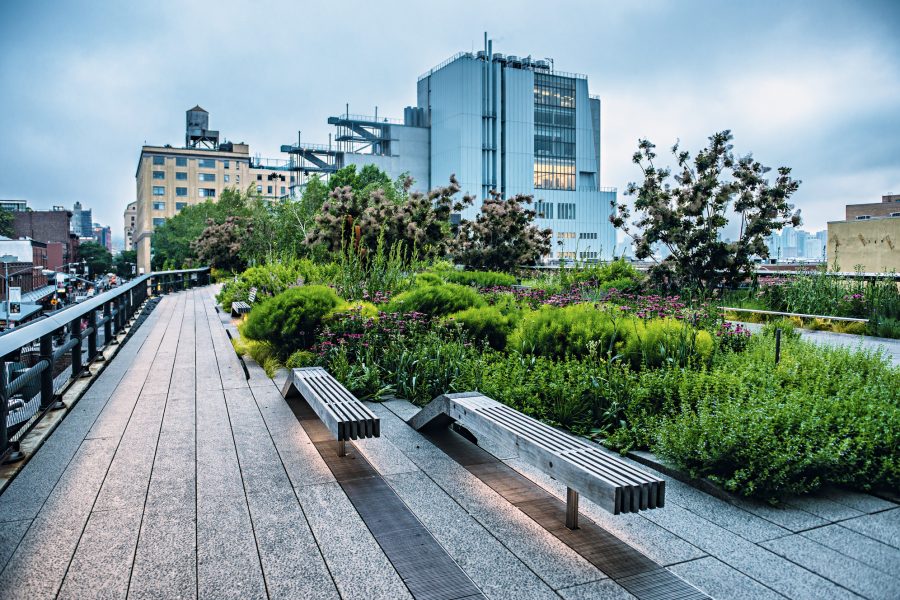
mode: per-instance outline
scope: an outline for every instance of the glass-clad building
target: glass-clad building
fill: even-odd
[[[493,188],[507,197],[517,194],[534,195],[540,226],[553,230],[552,260],[609,258],[614,251],[615,233],[609,221],[610,203],[616,199],[616,190],[600,186],[600,99],[589,96],[586,76],[553,71],[548,61],[493,53],[489,41],[485,51],[459,54],[420,77],[418,84],[418,109],[424,110],[430,129],[430,186],[442,185],[455,172],[464,192],[485,198]],[[463,216],[473,218],[478,206],[469,208]]]

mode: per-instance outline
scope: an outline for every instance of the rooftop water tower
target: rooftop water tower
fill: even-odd
[[[193,108],[186,111],[186,131],[185,146],[189,148],[200,148],[217,149],[219,144],[219,132],[216,130],[208,130],[209,120],[209,113],[198,105]]]

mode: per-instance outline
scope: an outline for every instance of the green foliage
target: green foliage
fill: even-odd
[[[496,306],[471,308],[451,314],[449,318],[452,322],[457,324],[471,339],[481,342],[487,342],[494,350],[503,350],[506,346],[508,337],[515,327],[519,317],[519,313],[505,314]]]
[[[429,285],[415,288],[399,295],[390,301],[386,311],[400,313],[418,312],[435,317],[444,316],[470,308],[483,306],[485,302],[477,292],[469,287],[453,284],[445,284],[441,285]]]
[[[504,273],[489,271],[465,271],[451,270],[440,273],[447,282],[463,285],[467,285],[482,288],[497,286],[511,286],[517,284],[517,277],[508,273]]]
[[[776,330],[781,328],[782,332],[782,339],[800,339],[800,333],[797,329],[797,325],[794,320],[786,318],[781,318],[781,319],[770,321],[763,326],[762,333],[763,335],[774,338]]]
[[[307,350],[297,350],[291,354],[285,362],[285,367],[289,369],[309,367],[316,365],[316,356],[314,353]]]
[[[99,276],[111,271],[113,263],[112,255],[105,247],[96,242],[91,241],[79,244],[78,249],[78,255],[80,259],[86,261],[91,277]]]
[[[728,130],[711,135],[708,148],[700,151],[692,161],[689,152],[680,150],[677,142],[671,150],[679,165],[672,184],[669,180],[672,170],[655,166],[655,145],[645,139],[641,140],[632,161],[641,168],[644,179],[640,185],[629,183],[626,194],[635,196],[634,206],[639,218],[629,226],[631,210],[626,202],[612,208],[617,211],[610,221],[634,240],[636,258],[651,258],[656,244],[664,245],[672,254],[651,269],[651,276],[658,285],[671,289],[686,288],[714,290],[723,285],[730,287],[749,276],[753,269],[751,256],[767,257],[766,236],[788,224],[796,226],[800,223],[799,215],[788,202],[801,183],[790,178],[791,168],[779,167],[773,186],[764,176],[769,170],[750,156],[735,157],[732,151],[732,133]],[[722,231],[728,223],[728,210],[733,210],[740,220],[740,231],[736,242],[723,241]]]
[[[774,366],[771,338],[759,338],[745,354],[724,354],[711,371],[686,371],[676,376],[680,381],[678,387],[670,390],[671,412],[658,424],[653,449],[696,477],[706,477],[736,493],[773,499],[782,494],[807,492],[826,484],[841,484],[863,489],[879,485],[897,488],[900,476],[900,371],[883,357],[844,348],[824,348],[792,339],[783,344],[781,364]]]
[[[275,295],[291,287],[304,283],[321,283],[325,281],[325,269],[306,259],[301,259],[288,262],[275,262],[249,268],[235,278],[226,281],[216,298],[223,310],[230,311],[232,302],[248,300],[251,288],[257,288],[257,297],[261,299]]]
[[[509,338],[509,346],[511,350],[553,358],[584,357],[589,353],[589,342],[598,344],[603,354],[616,355],[616,342],[623,340],[624,330],[624,321],[614,319],[606,312],[598,309],[592,304],[577,304],[561,308],[543,306],[537,310],[526,314],[517,328]]]
[[[458,234],[453,244],[453,253],[456,260],[468,268],[510,272],[521,266],[532,265],[549,253],[551,230],[545,229],[541,230],[534,226],[535,211],[526,207],[532,203],[532,196],[517,195],[507,199],[492,191],[490,198],[485,199],[475,221],[463,220],[460,224]]]
[[[136,251],[132,250],[124,250],[113,257],[113,270],[118,276],[126,278],[131,278],[137,275],[136,262]]]
[[[191,248],[200,262],[213,268],[226,271],[236,271],[243,270],[246,266],[241,256],[242,247],[253,230],[253,224],[239,217],[229,216],[220,224],[211,219],[207,220],[207,225],[198,239],[191,243]]]
[[[261,303],[254,305],[244,326],[242,333],[250,339],[270,342],[280,357],[287,357],[296,350],[309,348],[312,344],[325,316],[339,304],[340,300],[333,290],[324,286],[313,285],[289,289]]]
[[[14,224],[15,220],[14,213],[11,211],[0,209],[0,236],[2,236],[15,239],[16,238]]]
[[[416,193],[398,195],[387,179],[372,174],[370,183],[360,190],[358,181],[341,187],[335,187],[317,215],[305,242],[311,246],[322,246],[331,252],[355,255],[363,261],[381,245],[392,252],[398,250],[403,259],[410,260],[416,253],[428,257],[438,257],[446,255],[450,233],[449,217],[452,210],[461,210],[463,203],[471,203],[470,197],[456,203],[452,198],[459,190],[459,185],[452,176],[449,187],[433,189],[428,195]],[[359,175],[367,172],[368,166]],[[345,179],[335,177],[339,182]]]

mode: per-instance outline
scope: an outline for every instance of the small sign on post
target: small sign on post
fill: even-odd
[[[21,314],[21,287],[9,287],[9,315],[16,315]]]

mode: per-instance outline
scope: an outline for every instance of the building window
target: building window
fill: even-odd
[[[575,239],[575,232],[559,232],[556,234],[558,239]]]
[[[207,182],[214,182],[216,179],[216,173],[199,173],[198,176],[200,181]]]
[[[176,166],[181,167],[186,167],[188,159],[185,157],[176,157],[175,162]]]
[[[583,259],[597,259],[598,257],[598,252],[588,251],[586,252],[580,252],[580,258]]]
[[[583,233],[579,233],[579,239],[591,239],[595,240],[598,239],[598,234],[595,232],[581,232]]]
[[[256,185],[257,193],[262,193],[262,185]]]
[[[176,180],[182,180],[186,181],[188,178],[188,173],[186,172],[177,172],[175,173],[176,177]]]
[[[230,161],[228,160],[224,160],[223,163],[223,168],[226,169],[230,169]]]
[[[166,209],[166,203],[164,202],[153,202],[153,210],[158,210],[162,211]]]
[[[558,206],[557,219],[563,219],[572,220],[576,219],[576,207],[575,203],[559,203]]]
[[[216,168],[216,163],[215,159],[198,159],[198,168]]]
[[[867,220],[871,219],[871,215],[860,215],[856,217],[856,220]]]
[[[534,96],[534,188],[541,189],[575,190],[575,144],[576,140],[575,125],[576,112],[575,99],[575,78],[539,73],[535,73]]]
[[[187,202],[177,202],[176,201],[175,206],[176,211],[180,211],[185,208],[188,204]]]
[[[558,255],[560,259],[575,259],[576,255],[577,254],[573,251],[562,251],[564,252],[559,252]]]
[[[240,175],[236,175],[236,184],[240,184]]]
[[[226,175],[223,175],[223,179],[224,183],[229,183],[230,181],[230,177],[228,174],[224,174]]]
[[[188,194],[188,188],[186,187],[176,187],[176,196],[181,197],[186,197]]]
[[[158,227],[164,224],[166,219],[164,218],[153,218],[153,225],[154,227]]]
[[[285,186],[281,186],[280,189],[280,195],[282,196],[286,195],[286,190]]]
[[[549,202],[539,201],[535,203],[535,212],[537,218],[549,219],[553,219],[553,204]]]
[[[165,157],[161,156],[153,156],[152,160],[152,164],[155,165],[164,165],[165,163]]]
[[[262,181],[262,176],[261,174],[257,174],[257,181]]]
[[[290,183],[295,183],[295,177],[296,176],[292,175],[290,177]]]
[[[273,192],[273,187],[271,186],[267,186],[267,194],[271,195]]]
[[[153,186],[152,189],[152,194],[155,196],[161,196],[165,195],[165,187],[163,186]]]
[[[212,188],[201,188],[198,190],[200,198],[201,197],[215,197],[215,192],[216,190]]]
[[[890,213],[890,217],[900,217],[900,212]]]
[[[161,180],[165,179],[165,172],[163,171],[153,171],[152,174],[152,178],[155,180]]]

